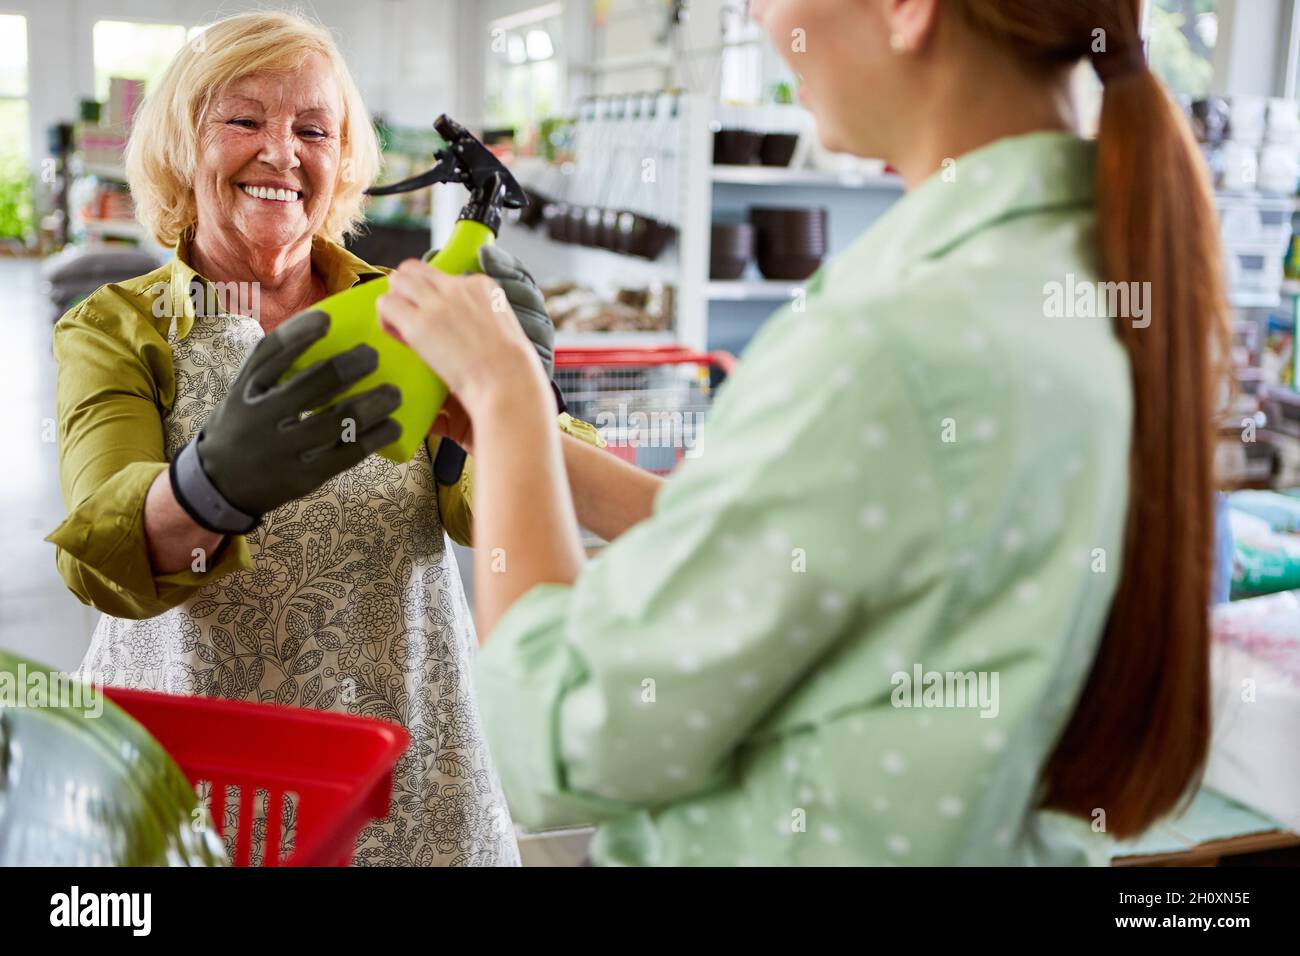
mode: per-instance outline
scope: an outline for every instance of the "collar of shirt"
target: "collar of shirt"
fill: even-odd
[[[310,256],[313,270],[323,277],[328,295],[339,292],[365,281],[385,275],[387,270],[372,266],[349,252],[340,245],[318,235],[313,238]],[[205,303],[212,297],[213,282],[200,274],[189,263],[189,244],[183,236],[174,246],[173,257],[168,265],[170,269],[171,301],[179,305],[172,315],[178,338],[186,337],[192,327],[196,312],[191,292],[195,282],[202,285]]]
[[[1095,144],[1064,132],[1038,132],[1002,139],[942,164],[941,168],[884,213],[862,236],[814,276],[807,288],[815,293],[827,282],[858,285],[868,276],[874,281],[881,275],[898,276],[908,264],[941,256],[994,223],[1050,210],[1076,210],[1094,205]]]

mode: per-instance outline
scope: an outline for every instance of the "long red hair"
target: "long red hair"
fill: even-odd
[[[1100,250],[1107,279],[1117,282],[1150,282],[1150,323],[1142,329],[1118,320],[1114,330],[1129,354],[1135,405],[1130,460],[1130,490],[1122,571],[1101,644],[1083,694],[1045,769],[1046,806],[1088,818],[1103,809],[1108,833],[1121,838],[1135,835],[1178,805],[1203,770],[1210,734],[1209,660],[1216,420],[1229,335],[1216,214],[1208,174],[1187,122],[1152,72],[1130,68],[1105,83],[1097,149],[1096,189]],[[976,31],[996,39],[1009,55],[1046,68],[1075,64],[1084,58],[1124,57],[1140,50],[1140,0],[947,0]]]

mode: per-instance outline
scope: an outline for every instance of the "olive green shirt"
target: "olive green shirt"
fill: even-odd
[[[173,314],[179,339],[187,335],[195,317],[191,288],[203,288],[205,301],[212,284],[186,263],[186,245],[180,243],[173,258],[153,273],[102,287],[63,316],[54,328],[54,353],[58,366],[56,397],[62,495],[69,514],[46,539],[56,545],[59,573],[79,600],[113,616],[136,619],[152,617],[184,601],[199,588],[235,570],[253,566],[244,536],[230,536],[205,570],[156,575],[150,563],[144,529],[144,503],[149,486],[168,465],[164,449],[164,420],[173,407],[176,385],[168,339]],[[312,264],[330,295],[391,271],[369,265],[333,242],[317,237],[311,249]],[[472,459],[468,459],[459,483],[437,489],[443,525],[457,543],[471,544]],[[600,443],[590,425],[561,414],[560,429],[592,443]],[[170,308],[156,308],[165,287]],[[434,454],[439,438],[429,439],[429,453]]]
[[[901,200],[761,329],[712,407],[698,456],[687,459],[657,496],[651,517],[621,536],[584,568],[573,586],[539,585],[507,611],[474,663],[484,725],[515,819],[532,828],[601,821],[591,857],[600,864],[977,864],[1106,862],[1110,842],[1086,821],[1041,811],[1040,773],[1080,694],[1095,655],[1119,572],[1127,492],[1132,393],[1128,360],[1108,318],[1053,318],[1045,302],[1050,284],[1097,280],[1092,145],[1065,135],[1037,134],[997,142],[959,159]]]

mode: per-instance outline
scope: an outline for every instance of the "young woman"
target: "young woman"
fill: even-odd
[[[413,262],[398,270],[380,316],[447,380],[456,398],[437,426],[474,447],[478,468],[478,629],[487,643],[476,667],[486,729],[515,814],[529,825],[601,820],[594,862],[676,864],[1105,862],[1109,837],[1130,837],[1176,806],[1194,782],[1207,748],[1213,421],[1226,316],[1209,185],[1185,124],[1142,58],[1136,0],[767,0],[752,7],[793,70],[826,147],[890,160],[909,194],[810,282],[805,312],[781,311],[762,328],[715,404],[702,454],[662,485],[545,429],[546,380],[512,316],[491,308],[490,279],[445,277]],[[1097,142],[1077,138],[1069,93],[1072,69],[1089,57],[1105,87]],[[618,539],[584,567],[574,519]]]

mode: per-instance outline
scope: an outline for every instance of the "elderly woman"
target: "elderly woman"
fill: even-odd
[[[397,721],[414,740],[397,769],[392,813],[359,838],[358,863],[433,865],[518,863],[513,828],[482,733],[468,669],[475,642],[471,617],[444,530],[469,543],[469,467],[455,487],[436,484],[428,453],[399,466],[371,453],[395,438],[396,389],[379,387],[306,417],[375,368],[376,354],[364,345],[276,385],[295,357],[327,329],[323,313],[287,320],[322,298],[384,273],[349,254],[338,243],[360,219],[364,191],[379,171],[378,141],[354,83],[328,33],[297,16],[256,13],[223,19],[204,32],[202,48],[183,48],[141,110],[128,147],[127,170],[140,219],[175,256],[153,274],[102,288],[60,320],[55,330],[62,485],[69,516],[50,536],[64,580],[80,599],[102,611],[82,673],[112,684],[345,711]],[[532,281],[500,253],[483,259],[519,314],[529,310],[540,353],[553,335]],[[590,430],[561,415],[561,427],[591,438]]]

